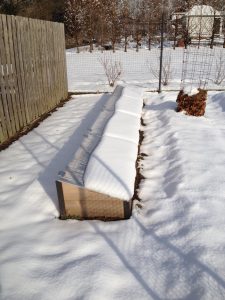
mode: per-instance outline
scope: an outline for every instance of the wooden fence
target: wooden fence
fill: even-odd
[[[12,16],[0,15],[0,144],[8,140],[28,125],[53,108],[62,100],[67,98],[68,93],[66,69],[64,24],[63,24]]]

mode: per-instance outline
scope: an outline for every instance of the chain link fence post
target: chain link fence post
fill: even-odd
[[[160,60],[159,77],[159,86],[158,93],[161,93],[162,89],[162,76],[163,60],[163,56],[164,40],[164,29],[165,15],[164,4],[164,0],[162,0],[161,5],[162,12],[161,21],[161,43],[160,56]]]

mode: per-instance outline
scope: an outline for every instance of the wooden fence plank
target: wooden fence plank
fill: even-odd
[[[59,44],[58,43],[56,31],[57,30],[56,27],[57,25],[58,24],[54,23],[52,25],[52,33],[51,31],[52,39],[52,46],[53,44],[52,53],[52,60],[58,64],[54,64],[53,74],[54,82],[54,103],[56,104],[60,101],[58,93],[60,85],[61,85],[60,81],[58,79],[59,74],[58,72],[58,68],[60,64],[60,62],[57,55],[58,53]]]
[[[26,62],[24,59],[23,49],[24,47],[25,42],[23,32],[24,34],[24,18],[20,17],[16,17],[17,28],[18,48],[19,52],[18,53],[20,65],[20,71],[22,76],[23,100],[24,107],[24,111],[26,118],[26,123],[28,124],[31,122],[29,112],[28,101],[29,97],[27,84],[26,79],[26,72],[27,74],[26,67]]]
[[[2,70],[0,78],[1,90],[2,100],[2,104],[4,108],[5,119],[5,125],[7,129],[7,133],[8,137],[12,136],[14,133],[11,124],[10,114],[9,111],[9,107],[11,104],[11,97],[10,93],[7,89],[6,91],[6,86],[8,85],[8,81],[6,81],[7,75],[6,57],[4,43],[4,37],[3,24],[2,20],[4,16],[0,14],[0,54]]]
[[[56,106],[61,100],[66,98],[68,92],[66,70],[64,25],[56,23],[11,16],[0,15],[0,144],[4,142],[42,115]]]
[[[60,102],[59,96],[60,97],[62,89],[62,81],[61,83],[62,78],[61,73],[62,75],[61,68],[61,64],[62,62],[60,58],[60,28],[59,24],[55,24],[56,31],[55,29],[54,33],[55,32],[56,45],[57,49],[56,53],[57,57],[56,58],[59,62],[57,66],[57,79],[59,83],[57,91],[57,95]]]
[[[0,91],[0,143],[4,142],[7,138],[7,131],[5,125],[5,117],[4,113],[3,102],[1,90]],[[2,72],[1,61],[0,59],[0,73]],[[0,76],[1,78],[1,73]]]
[[[61,49],[60,58],[62,61],[61,68],[62,76],[63,92],[62,90],[63,99],[67,98],[68,96],[68,84],[67,71],[66,58],[66,54],[65,50],[66,46],[65,41],[65,33],[64,24],[59,24],[61,28],[60,45]]]
[[[16,20],[14,16],[10,16],[9,19],[11,18],[12,22],[12,36],[14,52],[15,66],[14,65],[15,71],[16,74],[15,74],[17,81],[18,90],[16,91],[16,95],[19,107],[20,123],[21,127],[24,127],[26,124],[26,118],[24,110],[24,105],[23,96],[24,98],[22,83],[23,77],[22,79],[22,74],[20,64],[19,55],[18,40],[17,31],[17,27]]]
[[[3,105],[3,100],[1,92],[1,89],[0,91],[0,144],[4,142],[6,139],[7,141],[7,130],[5,126],[5,117]],[[0,63],[0,73],[2,72],[1,67],[1,60]],[[1,78],[1,73],[0,76]],[[0,81],[1,83],[1,79]]]
[[[17,76],[17,70],[15,60],[15,55],[14,51],[15,49],[13,43],[12,27],[13,25],[13,17],[9,16],[6,17],[6,18],[8,30],[8,40],[10,55],[10,65],[11,63],[10,72],[11,88],[11,92],[13,103],[14,112],[14,116],[16,128],[17,131],[21,129],[22,128],[24,124],[23,123],[21,111],[20,102],[19,92]]]
[[[24,23],[26,32],[24,34],[25,42],[23,46],[23,49],[24,59],[26,62],[26,77],[25,75],[29,98],[28,100],[29,114],[30,120],[34,120],[38,117],[37,116],[36,108],[34,104],[34,96],[33,89],[34,91],[33,80],[32,60],[32,57],[31,48],[32,40],[30,34],[29,19],[25,17]]]
[[[7,104],[5,90],[3,90],[3,63],[1,57],[2,48],[1,43],[2,30],[1,21],[1,14],[0,17],[0,143],[4,142],[8,138],[7,123],[9,118],[7,118],[7,109],[5,113],[5,105],[8,110]]]
[[[36,41],[34,37],[32,22],[33,24],[33,20],[32,19],[28,19],[28,45],[29,45],[28,49],[29,57],[28,61],[30,73],[29,80],[30,80],[31,92],[31,98],[30,100],[32,105],[33,113],[32,119],[36,119],[39,117],[38,106],[38,92],[36,86],[36,69],[35,62],[36,58],[34,53],[34,49],[36,46]]]
[[[11,63],[9,45],[8,34],[8,30],[6,20],[6,16],[2,15],[3,36],[3,41],[5,49],[4,53],[5,55],[4,57],[5,63],[3,63],[4,76],[5,82],[5,89],[7,94],[8,108],[12,132],[12,134],[15,134],[18,129],[18,121],[15,115],[14,114],[15,109],[16,111],[15,102],[15,95],[14,91],[12,87],[13,78],[12,77]]]
[[[60,85],[59,96],[64,97],[62,96],[64,93],[64,79],[63,74],[64,76],[64,70],[62,70],[63,66],[63,61],[65,53],[65,50],[63,54],[62,51],[63,41],[62,37],[62,33],[61,29],[62,27],[61,25],[63,24],[57,24],[58,30],[57,29],[58,45],[58,59],[60,63],[59,64],[59,69],[58,69]]]
[[[1,120],[0,118],[0,144],[4,142],[5,141],[5,137],[3,131]]]
[[[38,39],[37,34],[37,24],[36,20],[30,20],[30,29],[32,32],[33,36],[33,40],[32,44],[34,46],[32,47],[33,53],[33,62],[34,78],[35,84],[36,100],[36,104],[38,116],[40,116],[42,113],[42,102],[41,87],[40,80],[41,74],[39,71],[39,56],[37,44]]]
[[[55,98],[55,91],[54,87],[55,81],[54,83],[55,78],[54,74],[55,68],[55,63],[52,55],[54,47],[53,44],[52,27],[50,23],[51,22],[45,23],[46,28],[45,29],[47,41],[46,39],[46,47],[48,55],[46,57],[46,68],[48,84],[49,96],[49,108],[50,110],[53,106],[54,108]],[[52,67],[51,65],[52,63]]]
[[[47,111],[46,104],[45,93],[44,84],[45,84],[44,80],[43,71],[43,66],[42,53],[43,49],[41,41],[42,41],[42,27],[40,23],[38,23],[37,25],[38,31],[37,29],[37,34],[38,36],[37,41],[39,41],[38,45],[37,46],[39,54],[38,53],[39,69],[39,74],[40,86],[41,98],[42,96],[41,105],[41,114],[45,111]],[[37,22],[39,22],[38,20]]]
[[[42,69],[43,83],[44,101],[45,106],[44,107],[45,111],[48,111],[49,109],[49,103],[48,105],[49,97],[48,86],[47,69],[47,65],[46,67],[48,52],[47,54],[46,43],[46,38],[47,40],[45,29],[45,25],[44,21],[41,21],[40,25],[41,27],[41,37],[42,35],[41,42],[42,46],[41,51],[41,59]]]

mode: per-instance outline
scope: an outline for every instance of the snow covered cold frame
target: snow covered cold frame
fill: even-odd
[[[134,191],[134,186],[136,174],[136,162],[138,150],[140,122],[143,104],[143,94],[144,90],[140,88],[126,86],[123,90],[121,96],[116,103],[115,112],[105,128],[101,141],[93,152],[89,160],[84,177],[84,184],[86,188],[123,200],[128,201],[132,198]]]

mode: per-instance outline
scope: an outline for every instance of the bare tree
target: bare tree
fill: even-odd
[[[116,42],[120,40],[122,26],[121,25],[120,12],[119,1],[117,0],[113,0],[109,1],[111,2],[109,6],[109,15],[108,19],[109,31],[110,39],[112,43],[113,52],[115,52],[115,46]]]
[[[111,56],[107,55],[103,54],[105,55],[99,57],[99,61],[103,67],[104,69],[105,74],[107,78],[109,86],[113,87],[118,79],[119,79],[122,73],[122,64],[120,61],[116,60]]]
[[[223,24],[223,34],[224,38],[223,43],[223,48],[225,48],[225,13],[224,11]]]
[[[99,11],[98,26],[98,30],[97,38],[101,46],[102,52],[103,50],[104,43],[108,42],[109,39],[108,34],[108,26],[109,12],[108,8],[110,3],[109,0],[101,0],[100,3]]]
[[[83,23],[82,6],[82,2],[79,0],[67,0],[66,2],[64,18],[65,25],[66,29],[66,33],[71,37],[75,38],[76,41],[77,51],[79,54],[79,40],[82,30]]]
[[[129,0],[66,0],[65,24],[68,36],[74,36],[77,45],[81,42],[81,37],[89,42],[91,52],[93,48],[94,41],[102,46],[106,43],[111,42],[113,50],[115,52],[115,44],[124,38],[124,51],[127,52],[128,37],[131,33],[136,43],[136,50],[138,51],[143,37],[148,38],[148,49],[150,50],[153,37],[160,30],[158,30],[162,12],[162,2],[157,0],[137,0],[133,1]],[[206,30],[205,23],[200,20],[199,22],[192,22],[192,18],[187,14],[183,19],[179,17],[173,24],[173,32],[171,27],[164,27],[167,33],[174,38],[174,49],[176,45],[176,40],[178,36],[182,36],[186,48],[194,32],[202,31],[202,28],[198,29],[199,24],[203,24],[204,30]],[[164,2],[164,9],[167,18],[175,13],[183,13],[190,11],[193,6],[202,4],[203,0],[170,0]],[[209,0],[204,2],[216,9],[224,9],[224,0]],[[215,32],[213,30],[211,38],[212,44],[214,40]],[[216,28],[210,23],[209,29]],[[199,40],[202,38],[200,33]],[[224,40],[224,48],[225,46],[225,38]]]
[[[88,40],[89,40],[90,50],[91,53],[93,50],[93,42],[95,39],[96,34],[97,30],[96,26],[98,23],[98,16],[101,8],[100,1],[96,0],[82,0],[82,6],[83,16],[84,31]]]
[[[130,8],[128,0],[123,0],[125,1],[122,1],[121,9],[121,13],[120,17],[121,19],[122,33],[124,37],[124,52],[127,52],[128,38],[130,31],[129,26],[131,22],[131,19]]]
[[[213,19],[212,32],[210,44],[210,47],[212,50],[213,46],[216,32],[216,12],[214,9],[214,15]]]
[[[14,15],[16,15],[23,1],[21,0],[4,0],[0,1],[0,12],[7,14]]]
[[[166,51],[164,51],[163,61],[162,68],[162,79],[161,77],[162,83],[165,87],[166,86],[169,84],[173,76],[172,61],[171,49],[166,49]],[[151,74],[157,79],[159,79],[159,57],[157,57],[157,60],[153,62],[153,61],[146,60],[146,64]]]
[[[151,0],[147,0],[145,1],[144,2],[145,20],[145,21],[147,25],[148,46],[148,49],[151,50],[151,47],[152,37],[154,33],[154,26],[155,28],[157,23],[158,25],[160,21],[161,10],[159,1]]]
[[[135,8],[133,12],[133,31],[134,39],[136,43],[136,50],[138,53],[139,49],[140,43],[142,39],[143,29],[142,31],[143,27],[142,22],[143,22],[145,17],[144,12],[144,7],[143,2],[137,1]]]
[[[225,50],[224,48],[220,48],[218,53],[215,58],[215,74],[214,83],[218,85],[220,85],[225,79]]]

